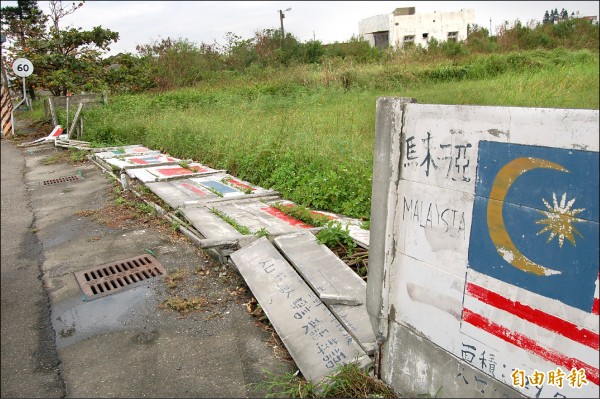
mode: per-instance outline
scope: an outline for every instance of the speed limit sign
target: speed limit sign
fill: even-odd
[[[20,77],[26,77],[31,75],[33,71],[33,64],[28,59],[24,58],[20,58],[16,60],[15,60],[12,66],[12,68],[15,74]]]

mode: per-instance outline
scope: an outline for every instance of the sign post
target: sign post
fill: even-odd
[[[20,58],[15,60],[12,66],[14,72],[17,76],[22,77],[23,85],[23,94],[25,102],[31,110],[32,109],[32,105],[30,100],[27,97],[26,89],[25,78],[26,77],[31,75],[33,71],[33,64],[28,59],[24,58]]]

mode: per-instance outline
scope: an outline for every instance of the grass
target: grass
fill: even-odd
[[[326,225],[331,219],[327,216],[311,210],[305,206],[296,204],[285,205],[278,202],[272,205],[272,206],[287,215],[295,218],[311,226],[316,227],[321,227]]]
[[[356,244],[350,236],[349,229],[347,225],[344,227],[341,222],[332,220],[327,223],[324,228],[317,233],[316,238],[318,243],[323,244],[330,248],[333,248],[337,246],[342,246],[350,257],[356,247]]]
[[[177,288],[180,282],[184,280],[187,276],[188,274],[186,269],[178,269],[172,272],[171,272],[164,278],[167,288],[172,289]]]
[[[88,152],[84,150],[79,150],[71,148],[69,151],[61,151],[51,155],[45,158],[42,162],[45,165],[50,165],[60,163],[68,162],[72,164],[83,163],[87,161],[87,156]]]
[[[354,364],[347,364],[337,367],[336,372],[329,376],[320,384],[313,383],[293,373],[276,374],[266,371],[268,375],[266,381],[256,384],[254,388],[267,391],[266,397],[312,398],[394,398],[398,397],[392,389],[379,380],[369,375],[368,370],[362,370]]]
[[[240,224],[234,219],[224,213],[220,211],[215,208],[212,208],[211,211],[216,215],[233,227],[240,233],[243,235],[250,235],[252,234],[249,228],[245,226]],[[268,235],[268,231],[267,233],[265,229],[266,235]]]
[[[409,57],[392,62],[376,64],[355,64],[342,60],[321,65],[303,65],[287,68],[255,68],[245,73],[222,72],[206,79],[199,86],[168,92],[112,97],[108,106],[85,110],[86,130],[84,140],[115,145],[141,143],[151,148],[162,149],[179,158],[196,160],[215,168],[228,170],[231,174],[260,186],[277,190],[286,198],[304,206],[369,220],[376,99],[381,96],[415,97],[420,103],[459,104],[598,109],[598,54],[586,50],[576,51],[558,49],[471,56],[458,59],[420,60]]]
[[[163,301],[160,306],[163,308],[167,308],[183,314],[187,314],[189,312],[193,310],[199,310],[209,305],[209,301],[206,297],[202,296],[187,298],[181,298],[177,296],[170,296]]]

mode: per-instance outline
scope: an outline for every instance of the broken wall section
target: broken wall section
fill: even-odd
[[[367,306],[381,349],[381,377],[398,391],[408,395],[477,396],[598,397],[598,110],[583,110],[417,104],[398,98],[378,98]]]

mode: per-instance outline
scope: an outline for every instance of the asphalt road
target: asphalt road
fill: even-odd
[[[24,183],[24,158],[12,142],[2,140],[1,147],[1,296],[1,397],[64,397],[66,388],[60,375],[59,362],[55,347],[54,331],[50,319],[50,309],[48,296],[44,290],[40,272],[43,261],[43,253],[41,244],[33,231],[34,217]]]
[[[292,364],[282,361],[268,342],[272,334],[258,326],[241,301],[235,300],[231,292],[241,287],[239,275],[210,259],[185,239],[172,239],[138,220],[112,225],[84,216],[86,212],[104,209],[113,202],[113,183],[91,162],[77,165],[47,162],[54,156],[65,151],[50,144],[23,149],[16,147],[14,142],[2,140],[2,211],[1,316],[1,397],[263,397],[265,392],[252,388],[251,384],[264,380],[266,370],[276,372],[296,370]],[[176,295],[208,296],[214,305],[185,316],[163,306],[165,299],[174,297],[173,291],[166,287],[165,278],[153,278],[126,290],[92,300],[85,298],[74,276],[74,272],[152,252],[169,273],[181,273],[187,277],[180,282],[186,290]],[[43,185],[45,180],[80,174],[84,179],[59,184]]]

